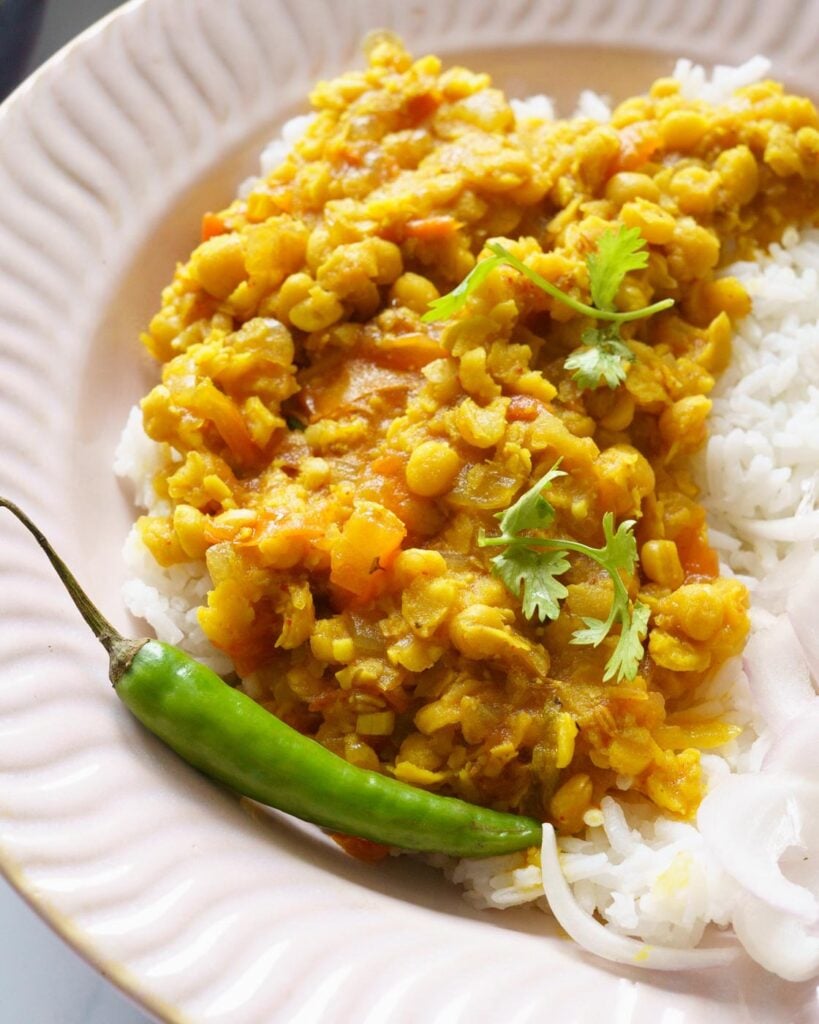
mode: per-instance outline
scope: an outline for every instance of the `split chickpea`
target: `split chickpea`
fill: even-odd
[[[457,452],[444,440],[430,440],[421,443],[411,454],[406,468],[406,480],[408,488],[415,494],[424,497],[437,497],[447,492],[451,487],[460,468],[461,462]]]

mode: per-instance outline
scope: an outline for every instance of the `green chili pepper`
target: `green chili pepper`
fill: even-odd
[[[153,639],[131,640],[122,636],[98,611],[40,530],[14,503],[0,497],[0,507],[6,507],[31,532],[48,557],[84,619],[110,656],[110,679],[123,702],[146,727],[192,765],[241,794],[321,827],[399,848],[442,853],[458,857],[481,857],[501,854],[540,845],[542,828],[536,820],[479,807],[457,799],[431,794],[381,774],[355,767],[285,724],[241,692],[227,685],[219,676],[178,649]]]

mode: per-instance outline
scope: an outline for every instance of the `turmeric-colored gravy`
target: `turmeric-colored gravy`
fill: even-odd
[[[199,619],[210,641],[231,656],[248,692],[276,714],[350,761],[432,790],[543,817],[572,833],[607,791],[639,792],[671,815],[692,816],[704,792],[699,752],[725,744],[738,732],[697,689],[724,661],[741,650],[748,627],[744,586],[720,576],[686,460],[704,441],[714,379],[731,357],[732,323],[751,308],[743,286],[717,269],[810,217],[819,197],[819,119],[814,105],[769,80],[740,90],[722,106],[685,99],[672,78],[617,106],[610,123],[517,117],[488,77],[426,57],[414,60],[390,37],[370,45],[368,67],[315,87],[315,119],[285,161],[244,198],[203,220],[203,240],[167,288],[143,341],[162,365],[162,382],[142,401],[146,433],[170,447],[154,486],[173,512],[140,519],[140,536],[162,566],[205,558],[213,585]],[[553,622],[524,619],[520,602],[489,569],[492,550],[477,546],[478,531],[498,533],[496,516],[559,460],[565,475],[552,482],[553,535],[600,546],[603,514],[635,520],[639,561],[627,589],[652,612],[644,656],[635,679],[602,681],[617,630],[597,648],[568,643],[585,616],[606,618],[614,592],[609,576],[584,555],[571,555],[567,597]],[[671,297],[671,310],[626,325],[622,334],[635,358],[622,385],[581,389],[563,365],[590,323],[508,267],[495,268],[456,317],[433,323],[420,321],[430,302],[462,281],[492,238],[565,292],[589,302],[587,255],[607,228],[637,226],[649,249],[648,267],[629,273],[616,296],[621,311]]]

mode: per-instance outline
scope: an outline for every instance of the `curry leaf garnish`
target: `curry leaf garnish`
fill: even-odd
[[[622,312],[614,310],[614,298],[627,273],[647,266],[648,258],[645,240],[638,229],[621,225],[603,234],[586,260],[593,306],[582,302],[548,281],[499,243],[491,242],[486,246],[493,255],[477,263],[463,281],[452,291],[433,301],[421,320],[427,323],[452,317],[464,308],[470,296],[495,268],[506,264],[514,268],[543,291],[580,314],[608,324],[604,328],[590,328],[583,335],[584,350],[573,353],[564,364],[567,369],[574,370],[573,378],[581,388],[598,388],[602,382],[613,389],[626,378],[627,364],[635,358],[620,338],[619,325],[650,316],[672,306],[674,300],[669,298],[638,309]]]
[[[497,537],[480,536],[477,543],[482,547],[499,546],[505,549],[491,559],[492,571],[521,602],[524,616],[529,619],[537,616],[540,622],[556,619],[560,612],[560,603],[569,593],[559,577],[571,567],[565,554],[572,552],[586,555],[607,571],[613,583],[612,605],[607,619],[583,618],[584,627],[573,634],[572,643],[598,647],[617,624],[621,628],[614,651],[605,665],[604,680],[634,679],[643,656],[643,644],[648,628],[649,608],[638,602],[632,604],[621,574],[632,575],[637,557],[636,541],[633,532],[634,520],[625,520],[615,531],[613,513],[607,512],[603,518],[604,545],[598,548],[564,538],[533,535],[523,531],[542,530],[553,524],[555,509],[542,493],[556,477],[564,475],[556,464],[508,509],[496,516],[500,521],[502,533]]]

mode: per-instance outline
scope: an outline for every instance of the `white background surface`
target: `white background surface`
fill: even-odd
[[[151,1020],[79,957],[35,915],[7,882],[0,877],[0,1024],[150,1024]],[[120,0],[51,0],[46,11],[41,32],[29,66],[31,71],[78,33],[119,5]]]

